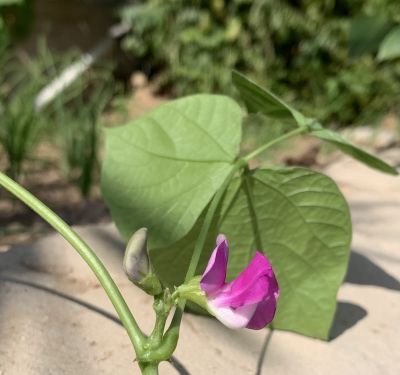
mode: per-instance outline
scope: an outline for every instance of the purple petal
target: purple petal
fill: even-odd
[[[218,292],[214,298],[215,305],[222,307],[222,306],[236,308],[246,305],[259,303],[260,301],[264,300],[268,293],[268,280],[266,276],[262,276],[252,284],[244,287],[240,289],[238,288],[232,289],[232,283],[227,285]]]
[[[243,306],[235,309],[228,307],[222,307],[214,306],[212,300],[209,304],[210,310],[214,313],[215,317],[226,326],[233,329],[243,328],[247,326],[251,320],[257,308],[257,304]]]
[[[274,274],[273,275],[273,271],[269,278],[270,285],[269,286],[269,291],[268,295],[266,299],[259,303],[255,312],[253,316],[246,327],[246,328],[258,330],[263,328],[272,321],[275,315],[276,310],[277,300],[279,296],[279,289],[277,281]]]
[[[228,254],[228,243],[226,237],[223,235],[219,235],[217,238],[217,245],[212,254],[209,261],[206,269],[201,279],[200,284],[201,289],[205,292],[209,294],[215,292],[220,288],[225,285],[225,281],[227,268]]]
[[[257,303],[263,301],[270,292],[270,279],[273,274],[271,265],[267,258],[261,253],[257,251],[249,265],[239,276],[224,287],[214,300],[217,306],[229,306],[235,308],[245,305]]]

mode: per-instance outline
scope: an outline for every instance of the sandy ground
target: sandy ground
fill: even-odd
[[[396,375],[400,373],[398,358],[400,330],[398,319],[400,312],[400,258],[398,253],[400,240],[400,180],[371,170],[347,158],[343,158],[325,171],[335,179],[350,202],[354,224],[353,250],[348,274],[338,296],[338,307],[330,342],[323,342],[287,332],[262,330],[257,332],[246,330],[230,331],[212,319],[190,315],[185,316],[180,341],[173,364],[165,363],[161,366],[161,374],[291,374]],[[129,340],[116,319],[111,305],[87,268],[64,240],[54,233],[30,245],[17,246],[0,255],[0,375],[92,374],[138,374]],[[111,223],[77,228],[82,237],[95,248],[102,260],[107,264],[144,330],[148,333],[153,323],[150,298],[129,283],[122,274],[121,263],[124,245]],[[394,163],[400,163],[399,151],[395,150],[384,155]]]

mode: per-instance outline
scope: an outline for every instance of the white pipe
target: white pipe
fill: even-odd
[[[122,36],[129,31],[129,26],[122,24],[118,24],[113,26],[109,29],[107,37],[105,38],[98,44],[88,52],[83,54],[76,62],[69,66],[57,77],[40,91],[36,97],[34,103],[35,110],[39,111],[69,86],[81,75],[91,67],[112,45],[113,40]]]

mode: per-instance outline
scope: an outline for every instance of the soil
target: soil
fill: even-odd
[[[24,167],[24,172],[20,182],[23,186],[40,199],[66,221],[69,225],[75,225],[106,222],[110,222],[110,215],[104,203],[101,199],[98,183],[93,187],[90,196],[86,198],[82,197],[78,187],[66,178],[61,171],[59,163],[46,162],[45,164],[36,162],[27,162]],[[13,245],[31,241],[49,231],[50,226],[36,214],[6,191],[1,188],[0,193],[0,251],[6,251]],[[49,145],[41,145],[40,149],[49,149]],[[3,160],[1,168],[5,165]]]

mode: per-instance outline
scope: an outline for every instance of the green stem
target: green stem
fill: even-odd
[[[43,203],[21,186],[5,175],[0,172],[0,185],[10,192],[27,205],[47,222],[67,240],[89,266],[94,273],[107,294],[128,334],[138,357],[142,352],[145,338],[127,305],[118,288],[104,265],[90,247],[58,216]]]
[[[154,306],[154,310],[156,314],[156,319],[155,324],[153,330],[148,339],[152,347],[159,347],[161,343],[163,338],[166,321],[169,315],[171,307],[170,305],[166,306],[166,302],[164,301],[164,297],[157,296],[159,297],[155,297]]]
[[[158,369],[158,363],[139,363],[139,366],[143,375],[157,375],[159,374]]]
[[[230,174],[228,178],[217,192],[214,197],[210,205],[206,215],[198,238],[196,242],[192,257],[185,277],[185,284],[195,275],[196,269],[200,259],[201,254],[205,244],[210,227],[216,211],[229,183],[231,182],[232,174]]]
[[[250,184],[249,174],[250,172],[247,166],[243,175],[243,186],[245,194],[247,198],[248,205],[251,218],[252,227],[256,245],[258,249],[263,249],[262,241],[260,235],[261,231],[259,229],[257,216],[255,206],[254,198],[252,194],[252,190]]]
[[[252,159],[272,146],[285,140],[294,136],[305,132],[306,128],[302,127],[301,128],[297,128],[265,144],[261,146],[244,157],[243,156],[243,160],[247,163]]]
[[[158,314],[156,316],[156,320],[155,325],[152,332],[150,336],[150,340],[153,346],[157,347],[161,344],[164,332],[166,322],[168,315]]]
[[[235,172],[243,166],[243,162],[239,160],[215,195],[208,209],[200,231],[186,275],[185,282],[186,284],[195,275],[196,269],[200,259],[201,253],[204,247],[210,227],[216,211],[221,200]],[[170,331],[176,334],[179,328],[186,302],[185,300],[181,300],[177,307],[170,325],[166,333],[167,336]]]

